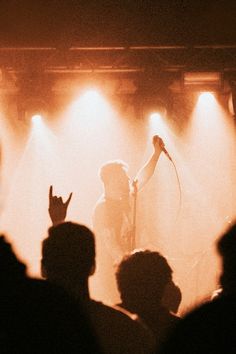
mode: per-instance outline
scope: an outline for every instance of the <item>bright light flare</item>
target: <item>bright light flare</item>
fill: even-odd
[[[38,138],[36,137],[41,136],[42,139],[43,134],[44,136],[45,124],[43,118],[40,114],[36,114],[32,116],[31,121],[32,122],[31,129],[31,136],[34,136],[37,140]]]
[[[90,104],[91,103],[93,102],[95,104],[99,102],[101,98],[101,96],[97,90],[95,89],[90,89],[86,91],[85,92],[82,97],[83,100]]]
[[[233,148],[233,135],[232,124],[222,107],[213,93],[205,92],[199,96],[196,106],[191,118],[191,124],[189,128],[188,145],[189,165],[192,165],[190,173],[196,184],[195,190],[199,189],[201,195],[204,196],[203,200],[205,204],[205,210],[209,210],[208,215],[213,219],[216,224],[225,218],[221,216],[225,213],[231,214],[231,184],[234,146]],[[211,175],[214,176],[214,179],[207,177]],[[222,202],[219,204],[219,199]],[[199,186],[197,187],[198,182]]]
[[[165,119],[161,114],[156,112],[156,113],[151,114],[149,118],[149,140],[152,140],[153,136],[157,135],[162,138],[165,144],[167,143],[167,145],[169,148],[172,144],[170,140],[170,136],[172,136],[171,140],[173,141],[174,137],[173,133],[170,130]]]
[[[37,114],[33,115],[31,119],[33,124],[41,123],[42,121],[42,116],[40,114]]]
[[[75,100],[70,107],[70,113],[74,116],[78,115],[78,113],[82,113],[84,115],[89,115],[93,114],[97,112],[105,105],[105,101],[99,91],[95,89],[90,89],[85,91],[84,92],[84,93],[75,99]]]
[[[150,120],[157,120],[155,119],[160,120],[162,118],[161,114],[157,112],[154,112],[150,114]]]
[[[222,110],[215,96],[212,92],[204,92],[199,95],[195,108],[192,115],[198,122],[199,123],[195,122],[202,131],[204,125],[208,134],[211,123],[215,127],[216,121],[221,121],[222,119]]]
[[[166,134],[166,125],[161,114],[157,112],[153,112],[149,117],[149,132],[150,136],[156,135],[165,136]]]
[[[83,93],[79,98],[80,105],[84,106],[88,106],[90,109],[95,108],[97,108],[97,106],[101,106],[102,105],[107,104],[107,103],[104,97],[101,92],[97,89],[87,89],[89,90],[85,90]]]
[[[203,105],[206,106],[210,106],[216,102],[216,99],[213,93],[211,92],[204,92],[200,94],[198,99],[198,103]]]

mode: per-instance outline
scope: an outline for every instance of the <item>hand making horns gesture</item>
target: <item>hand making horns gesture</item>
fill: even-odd
[[[58,197],[53,195],[53,186],[51,185],[49,189],[49,207],[48,209],[50,217],[54,226],[64,221],[66,217],[67,211],[68,206],[72,197],[72,191],[67,199],[64,203],[62,197]]]

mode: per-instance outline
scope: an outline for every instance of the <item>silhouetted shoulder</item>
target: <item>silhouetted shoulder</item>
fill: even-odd
[[[5,284],[4,289],[0,295],[0,319],[1,349],[5,353],[44,353],[48,352],[53,353],[88,353],[88,350],[94,350],[96,341],[87,319],[79,305],[66,294],[63,289],[52,285],[42,280],[26,278],[16,282]]]
[[[197,309],[185,316],[183,320],[179,322],[175,329],[160,351],[160,354],[175,353],[179,353],[183,354],[188,353],[194,354],[195,353],[236,353],[236,299],[232,296],[226,296],[212,301],[201,306]]]
[[[114,308],[107,306],[100,302],[94,301],[90,301],[87,306],[91,317],[91,321],[94,325],[94,327],[98,332],[98,336],[102,341],[102,346],[105,350],[105,352],[114,353],[151,353],[153,352],[154,344],[154,339],[150,331],[139,323],[131,318],[124,312]]]

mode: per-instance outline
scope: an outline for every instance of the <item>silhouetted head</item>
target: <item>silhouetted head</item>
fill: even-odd
[[[11,245],[5,240],[5,236],[1,234],[0,239],[0,281],[9,280],[13,280],[13,281],[19,278],[25,277],[26,270],[26,266],[18,260],[15,254],[12,249]]]
[[[80,282],[87,281],[88,277],[94,272],[95,266],[95,241],[93,232],[86,226],[70,222],[66,222],[52,227],[48,230],[48,237],[43,241],[42,248],[42,273],[48,280],[63,284],[68,283],[72,285]]]
[[[172,280],[172,271],[167,261],[160,253],[147,250],[143,251],[134,251],[131,255],[125,256],[119,265],[116,274],[117,283],[118,287],[124,307],[133,312],[139,313],[139,310],[146,307],[152,308],[151,307],[160,305],[166,285]]]
[[[236,224],[232,225],[223,235],[219,240],[217,244],[218,251],[222,258],[223,266],[223,271],[221,277],[221,282],[224,292],[228,293],[229,292],[236,292]]]
[[[128,168],[127,164],[120,160],[113,160],[115,161],[110,161],[103,165],[100,170],[100,177],[102,181],[104,184],[106,194],[111,192],[112,193],[119,198],[124,197],[128,195],[130,190],[129,183],[129,178],[127,174]]]

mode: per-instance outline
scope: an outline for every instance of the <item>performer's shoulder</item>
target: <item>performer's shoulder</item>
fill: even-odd
[[[104,195],[102,195],[97,201],[94,207],[94,212],[96,212],[103,211],[105,207],[106,203],[106,200]]]
[[[93,214],[93,224],[96,225],[96,224],[101,222],[105,216],[105,211],[106,201],[104,195],[102,195],[98,200],[95,205],[94,207]]]

